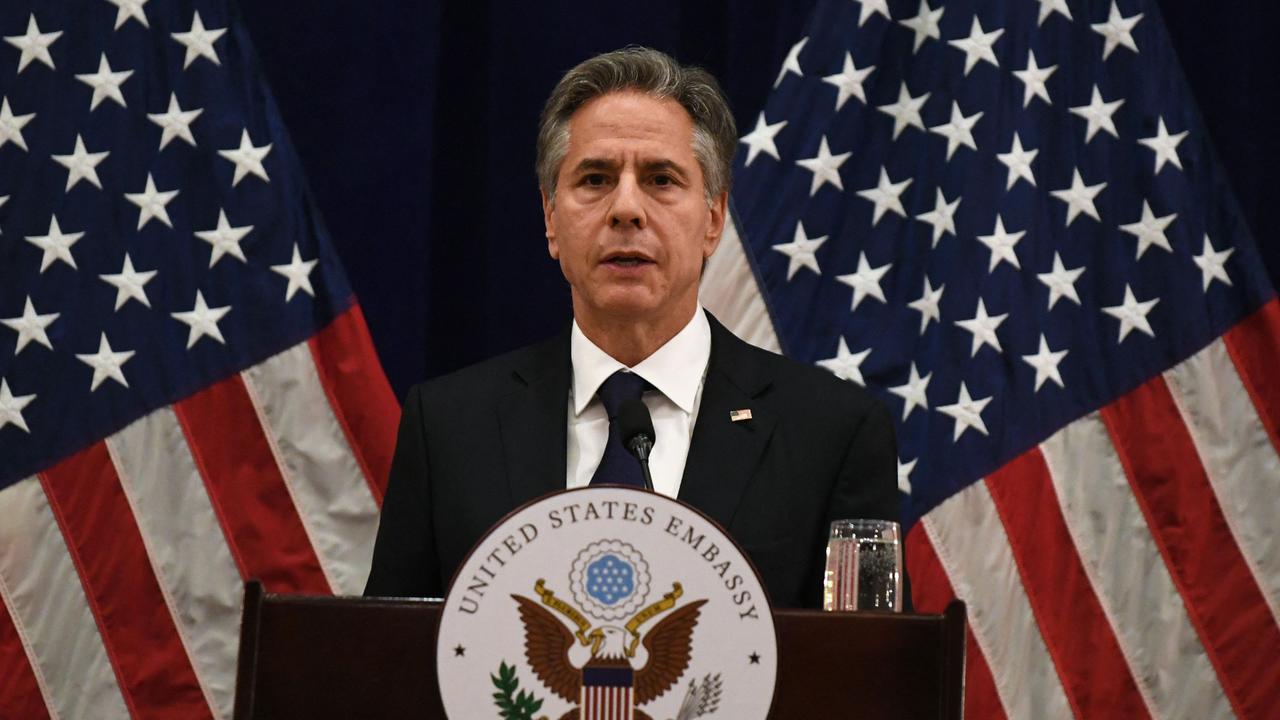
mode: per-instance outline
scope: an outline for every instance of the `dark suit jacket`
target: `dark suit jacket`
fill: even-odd
[[[710,362],[678,498],[714,518],[741,544],[757,568],[775,607],[820,607],[825,544],[830,520],[841,518],[897,518],[896,450],[892,422],[884,406],[862,389],[823,370],[750,346],[713,319]],[[406,400],[366,593],[378,596],[441,596],[472,546],[492,524],[523,503],[566,486],[567,401],[571,374],[569,332],[414,387]],[[730,410],[751,409],[751,421],[730,422]]]

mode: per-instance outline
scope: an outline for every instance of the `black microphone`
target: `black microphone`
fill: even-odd
[[[646,405],[638,399],[624,401],[619,408],[617,418],[619,431],[624,447],[637,458],[641,465],[646,489],[652,492],[654,490],[648,462],[650,453],[655,443],[655,431],[650,413]]]

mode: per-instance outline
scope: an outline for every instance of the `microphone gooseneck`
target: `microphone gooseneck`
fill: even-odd
[[[652,492],[654,490],[649,466],[649,457],[655,442],[655,431],[649,410],[640,399],[624,401],[619,408],[617,418],[621,439],[625,448],[638,460],[641,466],[646,489]]]

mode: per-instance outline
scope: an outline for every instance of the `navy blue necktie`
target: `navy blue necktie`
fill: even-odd
[[[608,441],[600,463],[589,484],[594,485],[607,483],[644,487],[643,475],[639,462],[623,445],[617,419],[619,409],[627,400],[639,400],[644,391],[653,389],[649,383],[636,374],[620,370],[614,373],[602,383],[596,394],[604,406],[609,419]]]

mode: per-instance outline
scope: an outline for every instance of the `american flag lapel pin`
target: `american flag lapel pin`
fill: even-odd
[[[734,422],[748,421],[752,419],[752,413],[750,409],[739,409],[737,410],[731,410],[729,414],[730,420]]]

